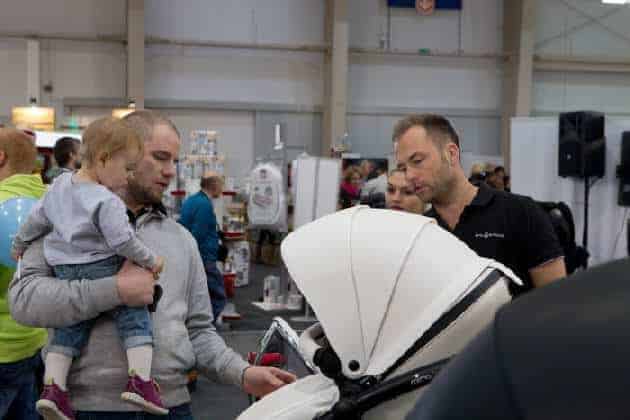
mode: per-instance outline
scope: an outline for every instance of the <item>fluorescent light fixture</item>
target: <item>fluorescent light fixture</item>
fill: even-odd
[[[33,105],[32,106],[18,107],[14,107],[12,110],[12,124],[19,128],[26,128],[34,130],[41,130],[50,131],[54,130],[55,120],[55,113],[53,108],[45,107],[40,107]]]
[[[112,113],[112,117],[119,119],[123,118],[127,115],[135,111],[136,110],[136,106],[135,101],[131,100],[129,102],[128,108],[119,108],[113,109]]]
[[[610,4],[621,5],[625,4],[629,1],[625,0],[602,0],[602,3],[606,4]]]

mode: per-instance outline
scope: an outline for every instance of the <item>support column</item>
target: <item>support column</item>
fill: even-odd
[[[504,51],[510,52],[510,57],[504,67],[502,113],[501,146],[501,152],[505,162],[506,168],[509,172],[511,161],[510,138],[510,121],[513,116],[530,116],[532,105],[533,66],[535,38],[535,0],[512,0],[504,7],[503,36]]]
[[[144,89],[145,38],[144,23],[144,0],[127,0],[127,99],[135,101],[136,109],[144,109],[144,102],[145,98]]]
[[[348,0],[327,0],[327,9],[326,26],[327,42],[331,47],[325,62],[325,79],[324,83],[325,89],[322,148],[322,155],[329,156],[332,145],[340,139],[346,133],[347,97],[348,57],[349,24],[348,19]]]
[[[27,40],[27,96],[24,103],[29,104],[33,99],[36,104],[41,105],[40,102],[40,41],[36,40]]]

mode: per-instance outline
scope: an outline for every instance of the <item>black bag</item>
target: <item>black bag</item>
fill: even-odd
[[[228,255],[228,248],[224,245],[225,237],[224,233],[220,230],[219,229],[217,224],[217,231],[219,239],[218,245],[217,256],[217,261],[224,263],[225,263],[226,260]]]
[[[570,209],[564,202],[537,202],[547,214],[550,219],[556,235],[563,249],[567,274],[571,274],[580,267],[585,268],[590,255],[587,250],[577,244],[575,240],[575,229],[574,220]]]

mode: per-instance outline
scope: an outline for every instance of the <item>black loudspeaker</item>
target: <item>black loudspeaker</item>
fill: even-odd
[[[621,206],[630,206],[630,132],[627,131],[622,133],[621,154],[620,164],[617,168],[617,177],[619,178],[618,203]]]
[[[604,134],[605,122],[604,115],[601,113],[586,111],[561,113],[559,117],[559,151],[558,158],[559,176],[584,178],[589,177],[603,177],[605,173],[605,138]]]

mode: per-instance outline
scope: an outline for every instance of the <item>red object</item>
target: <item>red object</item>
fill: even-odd
[[[160,394],[160,389],[156,382],[152,379],[144,381],[136,374],[135,374],[129,378],[125,392],[121,395],[121,399],[136,405],[142,408],[149,413],[157,415],[165,415],[169,413],[162,402]]]
[[[261,357],[259,366],[280,366],[284,364],[285,360],[284,356],[280,353],[266,353]],[[250,364],[254,364],[258,353],[254,352],[248,352],[248,361]]]
[[[228,238],[239,238],[244,236],[244,232],[224,232],[225,237]]]
[[[173,190],[175,191],[171,191],[171,195],[174,196],[185,196],[186,192],[183,190]]]
[[[236,196],[236,192],[234,191],[224,191],[223,190],[222,195],[227,196]]]
[[[225,273],[223,276],[224,282],[224,286],[227,298],[233,298],[234,294],[236,275],[235,273]]]
[[[61,417],[60,414],[71,420],[75,420],[74,414],[67,391],[62,391],[56,384],[52,383],[51,385],[45,385],[42,394],[36,404],[36,408],[39,413],[50,418]]]

